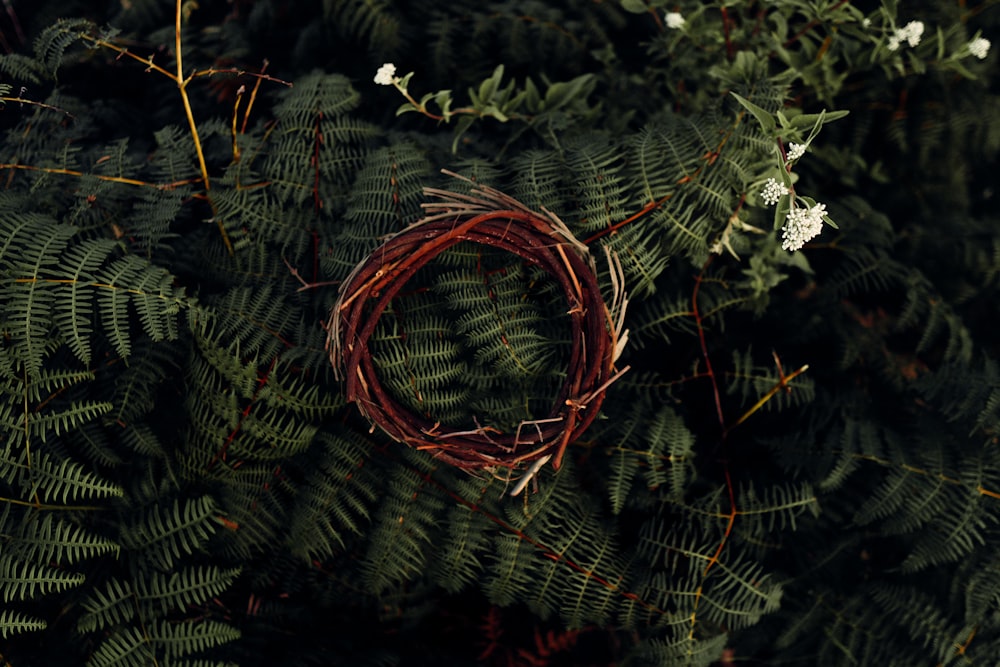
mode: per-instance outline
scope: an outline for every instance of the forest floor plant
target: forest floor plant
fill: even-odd
[[[1000,226],[993,203],[1000,138],[996,84],[997,2],[667,2],[663,0],[525,2],[297,0],[89,2],[38,0],[30,9],[7,1],[0,22],[0,173],[0,665],[274,665],[986,665],[1000,654],[1000,355],[994,325],[1000,286]]]

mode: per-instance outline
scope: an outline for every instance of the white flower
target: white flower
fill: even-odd
[[[685,25],[686,21],[680,13],[676,12],[667,12],[665,15],[666,26],[670,29],[679,29]]]
[[[806,151],[808,145],[802,144],[798,144],[790,141],[787,148],[787,161],[791,162],[800,158]]]
[[[769,178],[765,183],[760,196],[765,205],[771,206],[776,204],[781,198],[789,193],[789,189],[782,183],[773,178]]]
[[[787,215],[785,224],[782,228],[782,248],[791,252],[799,250],[804,244],[821,233],[823,225],[822,217],[826,214],[825,205],[820,203],[808,209],[797,207],[791,209]]]
[[[867,28],[871,27],[872,23],[871,19],[867,17],[865,17],[862,21],[862,23],[863,27]]]
[[[925,27],[922,21],[910,21],[902,28],[896,29],[894,33],[889,39],[887,46],[890,51],[896,51],[902,42],[906,41],[910,47],[915,47],[920,43]]]
[[[972,55],[981,60],[986,58],[991,46],[990,40],[980,37],[970,41],[968,44],[968,50]]]
[[[910,47],[915,47],[920,43],[925,27],[922,21],[910,21],[903,29],[906,34],[906,39]]]
[[[378,70],[374,78],[374,82],[379,85],[391,85],[394,80],[396,70],[396,66],[392,63],[384,63]]]

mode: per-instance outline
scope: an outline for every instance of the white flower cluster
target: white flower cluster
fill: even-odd
[[[680,13],[676,12],[667,12],[665,15],[666,26],[670,29],[679,29],[685,25],[686,21]]]
[[[888,40],[887,47],[890,51],[894,51],[898,50],[902,42],[907,42],[910,47],[915,47],[920,43],[925,27],[922,21],[910,21],[902,28],[896,29],[894,33]]]
[[[379,85],[391,85],[394,80],[396,70],[396,66],[392,63],[385,63],[378,69],[373,81]]]
[[[781,197],[789,194],[789,189],[782,183],[773,178],[769,178],[765,183],[761,193],[761,198],[764,204],[770,206],[777,204]]]
[[[968,42],[968,50],[973,56],[981,60],[986,58],[992,43],[986,38],[979,37]]]
[[[782,228],[782,248],[792,253],[802,248],[804,244],[821,233],[823,225],[823,217],[827,212],[824,204],[818,203],[809,209],[794,206],[787,215],[785,224]]]
[[[806,151],[808,145],[802,144],[798,144],[790,141],[787,148],[787,161],[794,161],[802,157]]]

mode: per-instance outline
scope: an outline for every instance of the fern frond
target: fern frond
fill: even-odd
[[[630,341],[639,347],[671,342],[671,336],[677,333],[693,334],[697,331],[689,294],[662,294],[658,298],[648,300],[634,316],[634,324],[630,324]]]
[[[33,44],[33,49],[37,58],[43,65],[51,78],[56,78],[57,71],[63,62],[67,49],[76,42],[80,40],[83,35],[88,35],[96,31],[93,23],[86,19],[60,19],[40,33]]]
[[[518,200],[533,210],[545,210],[556,211],[561,210],[566,195],[564,183],[566,164],[562,156],[557,151],[539,150],[535,149],[523,152],[512,159],[511,168],[514,178],[510,193]]]
[[[446,517],[447,533],[442,537],[437,554],[430,569],[430,578],[445,590],[456,594],[480,580],[485,570],[485,556],[491,548],[491,541],[496,525],[484,513],[464,504],[456,504],[448,510]],[[478,507],[490,506],[496,486],[474,478],[460,482],[456,491],[462,498]]]
[[[150,572],[147,577],[130,582],[111,578],[99,589],[93,590],[82,603],[84,613],[78,622],[78,631],[86,633],[122,625],[132,620],[139,614],[144,617],[161,617],[172,612],[183,611],[220,595],[229,589],[239,574],[239,569],[223,569],[213,566],[187,566],[175,572]]]
[[[704,625],[731,628],[747,627],[759,621],[763,615],[778,609],[783,589],[758,561],[738,550],[730,556],[727,552],[719,553],[718,546],[724,532],[722,520],[726,515],[716,509],[724,489],[708,494],[692,507],[696,514],[703,513],[716,521],[699,528],[694,522],[671,525],[659,517],[648,521],[640,537],[639,553],[654,555],[654,571],[648,582],[645,598],[659,609],[676,610],[677,618],[689,623],[692,628]]]
[[[16,53],[6,53],[0,56],[0,74],[4,74],[8,80],[39,85],[45,79],[50,78],[50,74],[43,63],[35,58]]]
[[[571,194],[574,209],[575,225],[583,232],[592,232],[609,228],[628,217],[630,209],[628,182],[625,172],[622,147],[605,136],[594,136],[579,139],[567,147],[565,153],[564,178],[572,179],[565,187]]]
[[[671,632],[669,638],[651,638],[639,643],[631,653],[636,664],[651,667],[658,665],[685,665],[685,667],[710,667],[719,663],[723,657],[730,636],[723,633],[708,637],[694,637],[684,629]]]
[[[613,513],[619,514],[630,501],[638,501],[643,507],[653,500],[640,501],[634,489],[635,478],[641,472],[646,481],[645,486],[649,492],[654,492],[657,499],[664,498],[676,502],[682,499],[693,474],[694,436],[685,425],[683,419],[668,405],[657,410],[646,401],[638,401],[632,408],[627,417],[607,430],[615,446],[607,448],[607,454],[611,457],[607,491]]]
[[[148,627],[148,640],[157,652],[163,655],[174,664],[182,664],[174,661],[178,658],[201,652],[211,647],[231,642],[240,638],[242,633],[232,625],[208,619],[201,619],[180,622],[163,620],[156,621]]]
[[[393,472],[391,481],[372,521],[366,554],[363,565],[363,579],[368,590],[382,593],[416,577],[426,569],[440,526],[440,516],[446,504],[442,498],[425,487],[426,481],[420,472],[399,466]]]
[[[71,565],[90,557],[112,552],[117,554],[121,548],[113,541],[90,532],[80,526],[61,519],[51,513],[36,517],[26,516],[20,531],[5,543],[5,551],[17,555],[25,560]]]
[[[739,531],[754,538],[762,538],[767,535],[773,535],[780,531],[797,530],[797,520],[807,512],[814,517],[818,516],[820,510],[817,497],[811,485],[786,483],[769,486],[762,491],[755,489],[753,485],[749,484],[739,489],[736,496],[736,504],[740,521]]]
[[[616,533],[604,523],[595,505],[576,493],[570,475],[572,465],[565,461],[559,475],[532,497],[530,515],[513,508],[508,509],[506,518],[513,529],[498,534],[495,539],[484,589],[494,604],[505,605],[517,601],[525,602],[533,612],[544,618],[557,612],[569,626],[577,628],[589,623],[606,621],[617,614],[625,599],[619,586],[628,578],[628,567],[618,554]]]
[[[133,627],[119,629],[104,639],[91,655],[88,663],[89,667],[140,667],[156,663],[156,659],[147,635],[142,629]]]
[[[344,277],[384,240],[385,236],[400,230],[422,217],[423,188],[432,171],[426,156],[414,145],[405,141],[398,141],[388,146],[371,151],[366,156],[352,183],[344,214],[345,224],[335,227],[327,241],[330,245],[330,253],[321,257],[325,275],[336,278]]]
[[[7,639],[12,636],[17,634],[42,630],[47,627],[47,622],[41,619],[36,618],[15,610],[8,609],[0,611],[0,639]]]
[[[124,624],[134,618],[137,612],[135,604],[135,593],[133,587],[128,583],[116,579],[112,579],[104,584],[103,588],[91,591],[81,604],[84,611],[77,624],[77,630],[84,633]]]
[[[224,513],[224,520],[220,520],[226,529],[225,538],[218,541],[220,552],[224,557],[245,561],[263,554],[273,554],[273,548],[285,538],[289,527],[291,502],[287,496],[288,491],[279,487],[282,480],[282,464],[246,462],[235,469],[231,466],[218,465],[211,468],[209,474],[215,479],[219,495],[220,510]],[[196,473],[207,474],[200,468]]]
[[[401,44],[403,21],[394,9],[393,5],[385,0],[323,0],[324,17],[345,37],[353,39],[361,39],[368,47],[391,52]]]
[[[108,413],[113,409],[113,404],[106,402],[85,402],[81,401],[72,403],[64,409],[50,409],[38,414],[26,417],[22,414],[21,430],[18,434],[19,440],[26,427],[26,434],[29,439],[37,438],[44,441],[53,435],[58,436],[70,432],[99,417]],[[27,424],[22,423],[27,420]]]
[[[0,245],[0,266],[3,278],[2,286],[5,305],[3,316],[4,326],[11,331],[11,344],[17,355],[25,364],[30,374],[36,375],[40,370],[56,304],[55,284],[37,280],[49,267],[58,266],[60,254],[77,230],[73,226],[59,224],[52,220],[36,215],[17,215],[14,210],[0,212],[0,231],[5,240]]]
[[[23,488],[23,492],[30,497],[37,494],[38,500],[49,503],[59,502],[64,503],[87,501],[122,496],[124,492],[120,486],[99,476],[85,467],[68,459],[62,459],[52,455],[40,452],[32,454],[29,461],[17,462],[4,456],[0,456],[0,469],[3,473],[2,478],[18,484]]]
[[[213,566],[188,566],[181,570],[168,573],[152,573],[150,578],[135,581],[135,594],[143,605],[162,614],[171,611],[179,611],[195,606],[220,595],[232,585],[239,573],[240,569],[223,569]]]
[[[300,488],[289,528],[288,540],[292,553],[310,562],[327,558],[346,547],[344,534],[363,535],[363,527],[368,521],[371,508],[376,498],[374,474],[366,463],[372,443],[353,433],[320,433],[315,440],[320,454]]]
[[[215,503],[210,495],[198,498],[176,499],[169,508],[151,507],[128,526],[123,526],[121,540],[123,547],[139,552],[154,565],[168,570],[183,555],[190,555],[200,550],[216,530],[217,523]]]
[[[98,299],[103,323],[110,334],[112,344],[123,357],[127,357],[131,349],[128,306],[132,305],[137,312],[143,331],[155,341],[177,338],[176,316],[183,302],[182,292],[173,286],[174,277],[164,270],[151,267],[148,262],[131,255],[116,259],[97,274]]]
[[[907,279],[906,294],[906,301],[899,316],[898,328],[919,327],[922,331],[915,349],[919,353],[925,353],[942,338],[944,339],[944,359],[966,364],[971,363],[973,352],[973,343],[970,333],[961,319],[933,288],[928,279],[921,274],[911,272]]]
[[[79,586],[85,582],[85,574],[69,572],[45,566],[38,562],[21,560],[13,554],[0,554],[0,598],[6,603],[16,600],[25,600]]]
[[[786,383],[782,372],[773,363],[769,366],[760,366],[754,363],[752,348],[744,351],[732,350],[733,370],[726,375],[727,382],[726,391],[730,394],[739,394],[742,406],[747,407],[766,395],[770,395],[770,399],[762,406],[764,410],[778,411],[812,402],[815,397],[815,388],[813,380],[808,375],[800,375]],[[778,386],[782,386],[782,391],[771,393]]]
[[[278,123],[269,140],[269,149],[257,167],[279,202],[300,204],[314,199],[329,206],[343,199],[343,193],[336,192],[332,186],[350,183],[362,162],[361,145],[376,134],[372,126],[349,115],[359,104],[360,97],[344,76],[314,72],[299,79],[292,88],[282,91],[274,110]]]
[[[938,600],[917,589],[875,582],[870,593],[872,601],[882,609],[888,618],[892,619],[893,624],[904,629],[912,641],[919,642],[924,650],[930,650],[933,658],[943,665],[951,657],[955,657],[955,648],[961,645],[973,630],[971,625],[959,627],[941,611]]]
[[[275,358],[279,352],[291,346],[290,340],[294,340],[293,332],[299,328],[300,313],[295,306],[287,301],[275,286],[267,283],[259,286],[236,287],[206,303],[210,307],[198,312],[193,322],[193,326],[200,340],[209,341],[218,348],[220,354],[228,353],[229,359],[225,364],[238,368],[244,366],[246,357],[255,357],[266,363]],[[221,357],[216,360],[222,363]]]
[[[154,132],[156,147],[149,159],[149,169],[155,182],[166,184],[181,184],[201,177],[197,165],[195,153],[189,130],[178,125],[166,125]],[[186,188],[179,185],[177,192],[183,194]]]

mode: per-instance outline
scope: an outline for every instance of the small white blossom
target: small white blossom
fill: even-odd
[[[872,21],[869,17],[865,17],[862,21],[862,23],[863,27],[867,28],[871,27],[872,23]]]
[[[396,66],[392,63],[384,63],[378,70],[374,78],[374,82],[379,85],[392,85],[395,76]]]
[[[686,21],[680,13],[676,12],[667,12],[665,15],[666,26],[670,29],[679,29],[685,25]]]
[[[769,178],[765,183],[760,196],[765,205],[771,206],[777,204],[781,197],[789,194],[789,189],[782,183],[773,178]]]
[[[970,41],[968,44],[968,50],[973,56],[981,60],[986,58],[991,46],[990,40],[980,37]]]
[[[922,21],[910,21],[902,28],[896,29],[894,33],[889,39],[887,46],[891,51],[896,51],[904,40],[911,47],[915,47],[920,43],[925,27]]]
[[[806,151],[808,145],[802,144],[798,144],[790,141],[787,148],[787,161],[793,161],[802,157]]]
[[[787,215],[785,224],[782,228],[782,248],[788,251],[793,252],[802,248],[804,244],[821,233],[823,225],[823,217],[826,213],[825,205],[820,203],[808,209],[797,207],[791,209]]]

